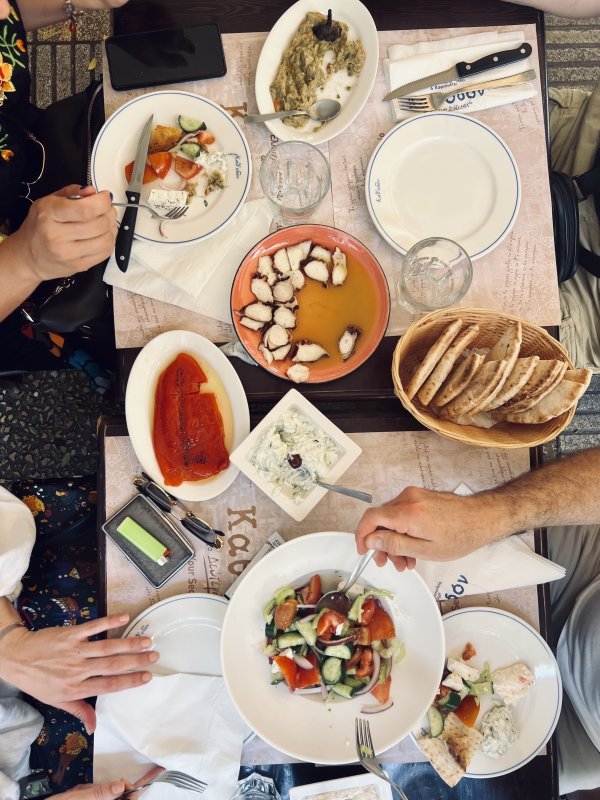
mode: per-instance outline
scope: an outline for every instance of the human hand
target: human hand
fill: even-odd
[[[22,628],[14,629],[0,640],[0,677],[36,699],[71,713],[82,721],[88,733],[94,732],[96,721],[94,709],[83,698],[120,691],[145,684],[152,678],[152,674],[144,669],[159,659],[158,653],[149,650],[153,641],[147,637],[137,637],[89,641],[90,637],[121,627],[129,621],[128,615],[114,615],[71,627],[49,628],[33,632]]]
[[[492,511],[491,496],[484,494],[466,497],[446,492],[436,492],[414,487],[408,487],[402,491],[398,497],[379,507],[368,509],[360,520],[355,535],[358,553],[363,554],[368,548],[377,550],[374,559],[379,566],[383,566],[389,558],[399,571],[415,566],[417,558],[438,561],[452,560],[467,554],[498,537],[497,518]]]
[[[129,0],[75,0],[74,4],[76,11],[88,11],[113,9],[118,8],[126,4]]]
[[[53,795],[54,798],[60,798],[63,800],[113,800],[120,797],[124,792],[135,788],[151,781],[164,770],[160,767],[154,767],[146,773],[134,784],[121,780],[103,784],[86,784],[80,785],[71,790],[57,795]],[[132,798],[141,796],[142,792],[131,795]]]
[[[13,250],[18,250],[20,264],[36,282],[70,275],[86,270],[108,258],[113,251],[117,228],[116,223],[116,213],[112,207],[109,191],[97,192],[91,187],[80,188],[76,185],[70,185],[33,203],[23,225],[5,242]],[[78,195],[82,198],[77,200],[68,199]]]

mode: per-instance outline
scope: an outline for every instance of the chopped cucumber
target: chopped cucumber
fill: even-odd
[[[273,612],[276,604],[274,598],[263,608],[263,618],[267,624],[271,624],[273,621]]]
[[[477,698],[478,702],[482,695],[493,694],[493,685],[491,681],[485,681],[481,682],[476,682],[468,684],[469,688],[468,694],[475,696]]]
[[[323,680],[326,684],[332,684],[334,685],[340,682],[342,678],[342,662],[340,659],[333,657],[329,657],[324,662],[321,669]]]
[[[388,668],[388,660],[382,661],[379,674],[378,681],[379,684],[384,684],[386,681],[389,673]]]
[[[275,592],[274,599],[274,604],[278,605],[282,603],[287,599],[291,597],[295,597],[295,590],[290,587],[282,587]]]
[[[178,120],[178,124],[181,129],[186,133],[191,133],[200,130],[206,130],[206,124],[197,119],[189,117],[190,116],[179,115]]]
[[[394,595],[390,592],[386,590],[371,589],[357,597],[353,603],[348,615],[348,619],[354,621],[359,621],[362,611],[362,604],[370,597],[384,597],[393,599]]]
[[[328,612],[328,608],[322,608],[313,619],[311,622],[311,624],[315,631],[317,630],[318,624],[321,618],[322,617]]]
[[[297,620],[296,622],[296,626],[298,633],[302,635],[307,643],[312,646],[315,646],[317,638],[316,631],[313,627],[311,621]]]
[[[192,159],[196,159],[201,154],[202,150],[199,144],[192,142],[187,142],[180,146],[181,152],[185,155]]]
[[[289,647],[294,647],[305,643],[304,637],[300,633],[294,632],[288,632],[280,635],[277,639],[277,645],[280,650],[283,650]]]
[[[438,707],[442,707],[449,711],[454,710],[459,706],[462,700],[461,694],[455,691],[451,691],[440,699],[437,702]]]
[[[359,679],[346,674],[344,679],[344,683],[354,689],[358,689],[362,688],[366,685],[367,681],[363,679]]]
[[[269,657],[275,655],[278,651],[275,645],[274,644],[270,644],[266,646],[264,650],[264,654]]]
[[[273,621],[265,623],[265,637],[273,640],[276,636],[276,628]]]
[[[326,657],[335,657],[341,659],[350,659],[353,655],[351,648],[344,644],[342,645],[333,645],[326,647],[324,652]]]
[[[332,688],[333,692],[347,699],[351,699],[353,692],[353,688],[343,683],[335,683]]]
[[[284,679],[283,672],[279,671],[280,672],[272,673],[271,678],[271,685],[276,685],[282,682]]]
[[[444,719],[442,714],[435,706],[431,706],[428,710],[427,714],[430,727],[431,738],[436,738],[442,733],[444,726]]]

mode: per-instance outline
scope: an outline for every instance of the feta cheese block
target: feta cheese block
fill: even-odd
[[[465,688],[462,677],[456,673],[452,672],[442,681],[442,685],[443,685],[455,691],[460,693]]]
[[[491,677],[495,694],[499,695],[506,705],[514,705],[523,697],[527,694],[535,679],[533,674],[525,664],[521,663],[517,663],[508,667],[492,671]]]
[[[480,671],[461,660],[448,657],[447,662],[447,667],[451,672],[455,673],[465,680],[472,682],[479,680],[480,676]]]
[[[187,205],[188,197],[188,192],[175,190],[151,189],[148,199],[148,204],[157,211],[164,214],[177,208]]]

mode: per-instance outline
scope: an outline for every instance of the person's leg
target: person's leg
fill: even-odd
[[[559,785],[561,794],[600,787],[600,684],[598,665],[600,661],[600,526],[555,528],[549,530],[549,547],[551,559],[567,568],[566,578],[551,585],[553,624],[558,640],[557,657],[564,688],[563,707],[557,730],[559,769]]]

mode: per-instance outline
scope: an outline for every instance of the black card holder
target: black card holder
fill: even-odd
[[[141,495],[137,495],[101,526],[107,535],[113,541],[126,557],[155,588],[160,588],[194,556],[194,551],[188,541],[151,501]],[[126,517],[130,517],[164,545],[170,552],[167,563],[161,566],[148,557],[116,530]]]

